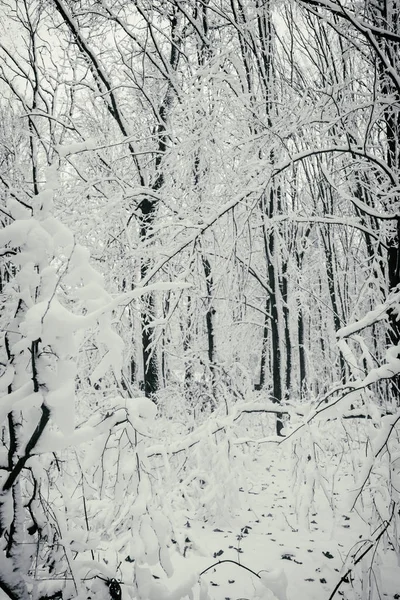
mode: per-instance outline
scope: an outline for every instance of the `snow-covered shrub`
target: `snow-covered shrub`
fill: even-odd
[[[111,328],[110,298],[104,289],[101,276],[89,265],[89,253],[76,242],[71,231],[53,216],[53,194],[58,185],[57,164],[46,168],[46,182],[35,197],[32,211],[10,198],[8,208],[12,220],[0,233],[0,244],[15,275],[3,289],[1,320],[2,342],[1,411],[3,457],[1,468],[0,530],[1,534],[1,587],[9,596],[26,597],[31,593],[44,595],[36,583],[44,577],[68,576],[72,593],[79,592],[79,579],[73,573],[70,542],[65,535],[66,524],[65,507],[53,503],[54,471],[62,470],[57,455],[59,439],[67,439],[73,435],[75,428],[75,394],[78,350],[81,333],[89,328],[96,328],[97,343],[105,348],[103,361],[94,368],[96,377],[110,366],[116,374],[120,368],[121,345]]]
[[[87,381],[93,384],[106,377],[119,387],[123,345],[113,328],[113,309],[145,293],[143,288],[113,299],[105,290],[101,275],[90,266],[88,251],[77,243],[72,232],[53,216],[53,196],[58,184],[58,172],[55,164],[47,168],[43,188],[35,197],[32,212],[11,199],[7,208],[11,216],[10,222],[0,233],[1,252],[14,275],[4,287],[2,296],[1,323],[2,339],[0,385],[1,396],[0,531],[0,587],[10,598],[87,597],[88,589],[97,597],[111,594],[108,583],[117,576],[124,577],[130,598],[159,597],[164,587],[153,578],[152,569],[159,569],[170,577],[172,567],[169,559],[170,523],[160,510],[160,502],[151,483],[151,471],[141,442],[151,435],[156,409],[150,400],[116,397],[109,392],[91,415],[87,408],[75,414],[76,388],[85,388],[77,378],[79,350],[89,331],[97,351],[88,363]]]
[[[383,362],[376,367],[363,340],[364,330],[386,320],[393,326],[400,317],[400,289],[395,289],[387,300],[366,314],[362,319],[339,330],[337,334],[341,351],[350,365],[352,376],[345,384],[340,384],[322,397],[294,410],[288,434],[293,447],[293,478],[299,523],[308,527],[308,517],[317,493],[323,494],[332,511],[333,519],[344,512],[356,511],[365,523],[365,537],[352,548],[343,566],[343,577],[334,593],[350,575],[359,580],[354,593],[357,598],[380,597],[380,565],[391,563],[386,554],[394,551],[400,561],[399,531],[400,501],[400,415],[397,397],[400,368],[400,345],[389,345]],[[382,384],[386,384],[387,399],[382,400]],[[352,348],[353,343],[362,350],[359,356]]]

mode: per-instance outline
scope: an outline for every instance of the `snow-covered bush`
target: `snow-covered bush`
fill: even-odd
[[[144,287],[114,299],[105,291],[101,275],[90,266],[88,251],[77,243],[72,232],[53,216],[53,196],[58,184],[57,164],[46,169],[43,188],[34,198],[33,212],[11,199],[7,206],[11,219],[0,233],[1,254],[8,262],[8,270],[14,274],[3,288],[1,316],[2,349],[0,383],[1,392],[0,535],[0,588],[11,598],[86,597],[90,587],[95,596],[111,593],[109,582],[119,574],[125,579],[129,596],[139,598],[160,597],[162,584],[154,579],[150,569],[159,567],[169,577],[172,567],[169,558],[171,536],[169,520],[160,512],[160,502],[152,486],[150,471],[141,441],[150,435],[157,407],[149,400],[110,396],[81,424],[75,416],[76,389],[83,386],[76,376],[79,348],[88,331],[96,346],[97,363],[89,362],[88,381],[92,384],[107,376],[118,388],[121,371],[123,344],[113,328],[113,309],[145,293]]]
[[[383,362],[376,366],[363,339],[364,330],[372,327],[379,322],[389,320],[389,327],[398,321],[400,313],[400,291],[396,288],[384,303],[378,305],[360,320],[340,329],[337,334],[339,346],[350,366],[352,375],[348,382],[338,385],[320,398],[294,408],[287,434],[292,445],[294,502],[300,526],[308,528],[310,515],[315,506],[321,506],[321,495],[331,508],[333,521],[342,514],[354,511],[361,517],[365,525],[365,537],[352,548],[343,566],[343,572],[331,597],[339,590],[342,584],[354,578],[358,580],[354,593],[356,598],[380,597],[380,566],[388,563],[385,553],[394,552],[400,561],[399,532],[400,432],[400,413],[397,401],[400,366],[400,345],[389,345]],[[354,351],[351,346],[361,348],[361,352]],[[382,390],[386,391],[387,397],[384,402]]]

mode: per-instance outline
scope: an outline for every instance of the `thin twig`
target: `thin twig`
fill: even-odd
[[[377,537],[374,542],[371,543],[368,547],[354,562],[354,563],[341,578],[335,587],[330,596],[328,600],[332,600],[338,590],[343,582],[347,582],[349,576],[352,572],[354,568],[364,557],[372,548],[376,547],[379,542],[380,538],[381,538],[388,528],[393,518],[396,504],[394,502],[392,506],[392,511],[390,516],[388,520],[386,521],[385,525]]]
[[[244,565],[243,565],[238,562],[234,560],[228,559],[224,559],[226,560],[219,561],[208,567],[199,574],[199,578],[200,577],[213,568],[225,563],[231,563],[244,569],[260,579],[262,579],[260,575]]]

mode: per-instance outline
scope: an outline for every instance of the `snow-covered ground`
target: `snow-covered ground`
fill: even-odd
[[[175,557],[175,573],[171,582],[172,589],[192,569],[198,572],[208,569],[200,578],[202,585],[201,597],[219,600],[233,600],[258,598],[286,600],[328,600],[339,581],[351,564],[351,555],[368,547],[371,536],[370,527],[354,512],[346,512],[348,494],[354,487],[353,478],[343,471],[336,483],[336,507],[333,512],[321,490],[316,487],[312,502],[301,486],[307,486],[304,479],[292,487],[293,459],[290,446],[269,445],[260,451],[251,471],[243,474],[242,486],[238,481],[238,508],[212,521],[182,514],[182,526],[187,529],[185,558]],[[396,564],[395,554],[390,547],[384,548],[382,539],[377,553],[373,548],[354,569],[355,578],[372,578],[378,582],[381,597],[400,598],[400,566]],[[368,598],[366,594],[360,596],[360,583],[343,582],[334,597],[347,599]],[[262,580],[235,562],[261,575]]]

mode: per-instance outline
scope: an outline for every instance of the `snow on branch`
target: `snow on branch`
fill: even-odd
[[[400,304],[400,290],[396,290],[390,295],[386,301],[367,313],[363,318],[350,325],[340,328],[336,334],[338,339],[342,339],[359,332],[368,327],[378,322],[387,318],[389,312],[394,313],[398,318],[400,310],[399,306]]]

